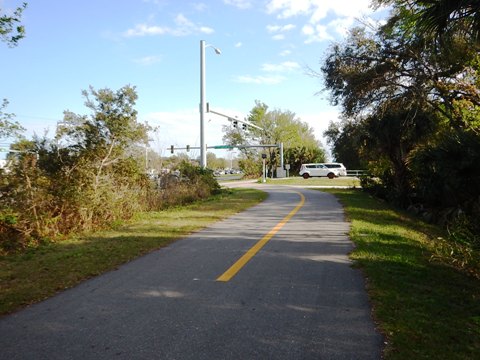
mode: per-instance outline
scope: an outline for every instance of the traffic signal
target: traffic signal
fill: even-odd
[[[242,130],[247,130],[247,124],[243,123],[242,126]]]
[[[233,127],[236,128],[237,128],[238,124],[238,121],[234,120],[236,121],[233,121]]]
[[[186,145],[186,151],[189,152],[190,150],[190,145]]]
[[[171,151],[171,154],[175,153],[174,152],[174,145],[171,145],[171,149],[170,147]]]

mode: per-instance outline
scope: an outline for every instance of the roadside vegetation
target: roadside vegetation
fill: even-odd
[[[86,279],[111,270],[128,261],[166,245],[214,222],[243,210],[265,199],[267,193],[245,189],[235,190],[223,190],[210,198],[197,201],[188,205],[174,206],[164,210],[138,213],[129,221],[105,230],[71,236],[60,241],[44,243],[23,251],[0,256],[0,316],[51,296],[57,292],[73,286]]]
[[[354,260],[354,264],[363,271],[367,280],[367,287],[373,308],[373,315],[379,329],[386,336],[385,359],[475,359],[480,357],[480,252],[467,247],[448,238],[446,233],[440,227],[428,224],[405,212],[398,210],[360,190],[348,189],[321,189],[336,195],[344,206],[347,218],[351,223],[350,237],[356,246],[350,257]],[[461,257],[466,261],[458,261]]]
[[[11,166],[0,171],[0,256],[27,250],[41,245],[60,241],[71,234],[98,230],[115,223],[127,220],[139,212],[160,210],[172,206],[187,204],[200,199],[205,199],[219,192],[220,188],[211,171],[197,167],[185,161],[177,165],[178,176],[149,177],[144,166],[141,149],[147,140],[149,127],[137,121],[137,113],[134,107],[137,97],[134,87],[126,86],[116,91],[105,89],[84,91],[85,104],[91,113],[87,115],[78,115],[66,110],[63,122],[58,126],[55,139],[39,138],[28,140],[21,138],[11,146],[15,152],[9,155],[12,159]]]
[[[314,75],[321,77],[334,105],[339,105],[343,111],[343,122],[331,123],[325,133],[336,161],[344,163],[348,169],[367,169],[373,178],[364,178],[362,186],[373,194],[421,216],[429,222],[440,224],[461,242],[469,243],[476,248],[480,248],[480,166],[480,22],[480,5],[479,1],[375,0],[372,4],[391,5],[391,13],[386,22],[379,25],[366,24],[353,28],[346,39],[331,46],[321,63],[320,71]]]
[[[256,99],[254,106],[245,120],[251,125],[235,123],[223,127],[224,134],[223,139],[225,143],[231,146],[238,146],[242,156],[239,162],[239,166],[246,178],[259,178],[262,174],[262,155],[266,156],[265,161],[268,177],[280,176],[277,169],[280,165],[280,149],[276,147],[256,148],[258,147],[247,147],[252,144],[267,145],[277,145],[282,143],[284,148],[284,162],[291,165],[290,174],[298,174],[302,163],[319,162],[326,162],[326,153],[321,143],[315,137],[313,128],[299,118],[292,111],[276,109],[270,110],[268,105]]]

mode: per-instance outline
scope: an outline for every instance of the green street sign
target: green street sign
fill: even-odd
[[[220,146],[215,146],[212,148],[217,149],[231,149],[232,147],[233,146],[225,145],[218,145]]]
[[[8,152],[11,150],[9,148],[1,147],[0,148],[0,152]]]

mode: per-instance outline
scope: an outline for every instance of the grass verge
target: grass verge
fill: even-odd
[[[142,255],[165,246],[172,242],[221,219],[243,210],[265,199],[266,193],[249,189],[224,190],[221,194],[206,200],[189,205],[158,212],[141,213],[127,224],[117,226],[115,229],[69,239],[31,249],[21,254],[11,255],[0,257],[0,315],[14,311],[29,304],[45,299],[62,290],[71,287],[88,278],[116,268],[120,265]]]
[[[338,186],[345,187],[360,187],[360,180],[355,177],[340,177],[332,179],[329,179],[325,177],[315,177],[304,179],[301,177],[288,177],[290,178],[272,179],[267,179],[267,182],[272,184],[279,185],[303,186],[306,187],[311,186],[334,187]]]
[[[392,208],[360,191],[337,189],[326,190],[337,196],[344,206],[346,215],[351,222],[350,236],[357,248],[350,254],[356,266],[362,269],[367,279],[367,287],[372,302],[374,315],[380,329],[386,337],[385,359],[480,359],[480,280],[450,265],[448,259],[441,259],[436,254],[436,239],[443,235],[439,229]]]

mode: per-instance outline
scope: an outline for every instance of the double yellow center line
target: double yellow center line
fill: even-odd
[[[280,229],[292,218],[305,203],[305,199],[304,195],[299,192],[295,192],[300,195],[301,200],[293,210],[281,221],[274,227],[260,240],[252,247],[239,259],[226,271],[220,276],[215,280],[223,282],[227,282],[233,278],[246,264]]]

